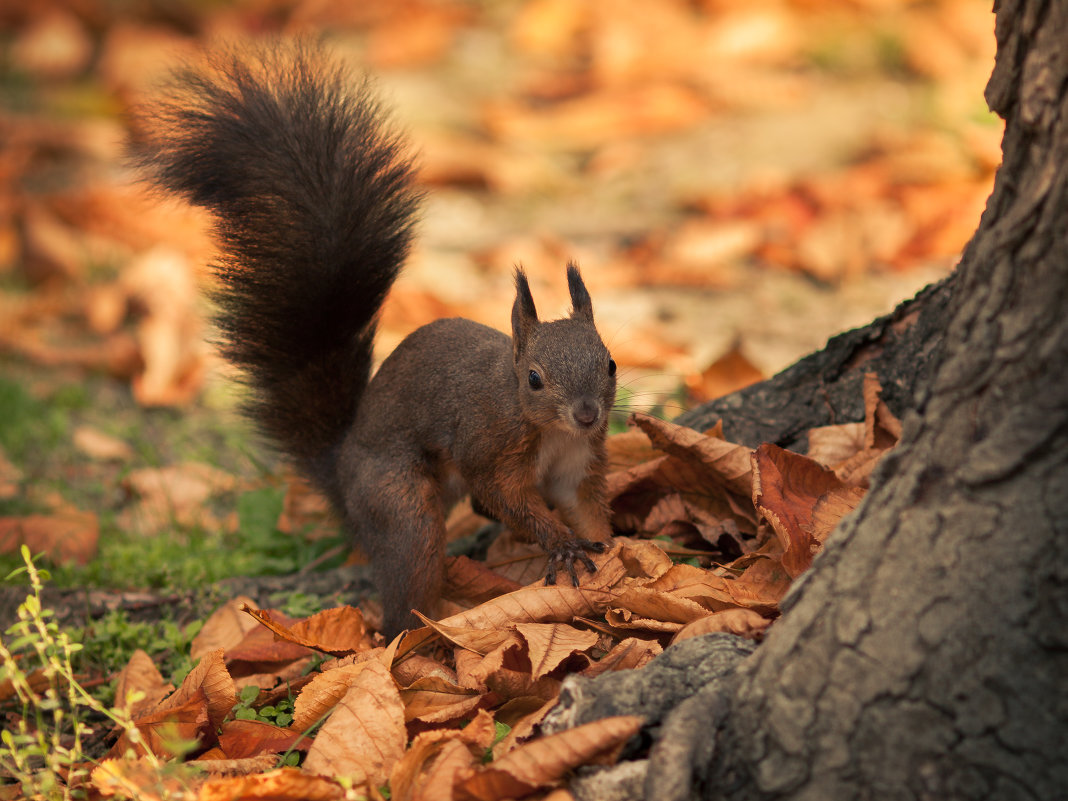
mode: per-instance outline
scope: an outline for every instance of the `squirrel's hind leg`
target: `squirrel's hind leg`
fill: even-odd
[[[355,497],[345,499],[349,518],[357,534],[357,542],[371,560],[374,578],[380,593],[383,610],[383,633],[391,639],[406,628],[413,628],[422,624],[410,611],[414,609],[433,617],[443,580],[445,533],[445,516],[440,491],[432,478],[399,461],[384,466],[380,458],[373,465],[374,476],[364,474],[359,481],[353,483]]]

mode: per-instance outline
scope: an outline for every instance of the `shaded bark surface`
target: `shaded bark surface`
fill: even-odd
[[[904,413],[904,438],[873,478],[873,487],[857,511],[840,525],[811,569],[791,591],[766,642],[715,687],[707,684],[663,717],[658,741],[635,777],[619,780],[635,797],[729,799],[1055,799],[1068,797],[1068,710],[1064,690],[1068,667],[1068,308],[1068,4],[1062,0],[1006,0],[997,4],[998,60],[987,90],[988,103],[1006,120],[1003,161],[986,212],[957,272],[930,364]],[[772,419],[754,392],[710,411],[732,417],[731,403],[746,403],[740,426]],[[796,433],[784,430],[774,439],[783,442]]]

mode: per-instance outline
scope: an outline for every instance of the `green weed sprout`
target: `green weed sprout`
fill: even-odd
[[[21,552],[25,566],[12,571],[8,579],[25,572],[30,580],[31,592],[18,609],[18,619],[0,638],[0,685],[9,682],[22,712],[14,731],[4,729],[0,735],[0,771],[19,782],[27,796],[53,800],[84,797],[85,793],[79,786],[87,777],[92,763],[83,752],[83,743],[91,728],[84,720],[87,710],[101,715],[123,730],[130,742],[136,745],[142,742],[141,734],[126,711],[116,708],[109,708],[93,697],[75,680],[71,658],[83,646],[72,641],[53,619],[53,611],[42,607],[41,589],[49,574],[35,566],[28,547],[22,545]],[[143,760],[158,771],[163,765],[147,748]]]

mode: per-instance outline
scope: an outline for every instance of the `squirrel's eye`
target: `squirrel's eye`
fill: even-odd
[[[608,364],[608,370],[609,376],[614,377],[617,371],[617,366],[614,360],[610,358]]]
[[[528,375],[528,382],[531,388],[535,390],[539,390],[543,388],[543,381],[538,372],[531,370]]]

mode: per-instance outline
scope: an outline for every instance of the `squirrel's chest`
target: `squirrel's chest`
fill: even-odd
[[[557,506],[570,506],[575,502],[578,485],[588,474],[593,455],[589,440],[584,437],[578,437],[565,433],[553,432],[541,439],[535,461],[535,481],[539,491],[550,504]]]

